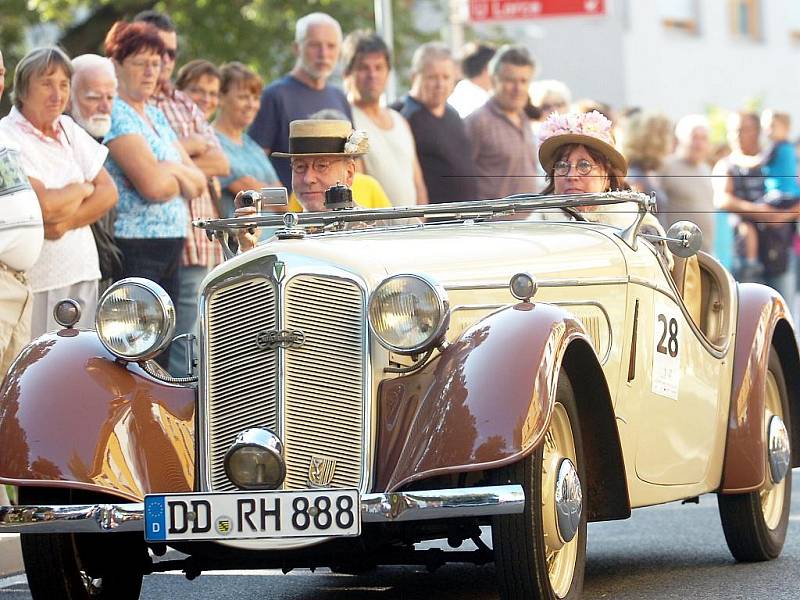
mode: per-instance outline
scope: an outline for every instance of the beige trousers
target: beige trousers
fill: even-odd
[[[0,375],[4,378],[10,365],[25,345],[31,340],[32,293],[24,275],[10,271],[6,268],[0,268]]]

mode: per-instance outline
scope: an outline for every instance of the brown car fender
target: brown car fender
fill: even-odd
[[[138,502],[149,492],[188,492],[194,488],[194,426],[196,394],[194,389],[164,383],[150,376],[135,364],[121,365],[102,345],[93,331],[65,330],[42,336],[26,347],[11,367],[0,391],[0,438],[4,443],[0,456],[0,483],[22,486],[57,487],[103,492]]]
[[[522,303],[495,312],[471,327],[419,372],[382,382],[379,392],[379,422],[375,490],[394,491],[417,481],[439,475],[494,469],[517,461],[532,453],[542,440],[549,424],[560,367],[566,368],[577,393],[587,472],[588,515],[591,521],[626,517],[630,514],[625,472],[617,428],[606,382],[582,324],[564,310],[553,305]]]
[[[779,356],[789,395],[791,425],[792,467],[800,466],[800,356],[787,305],[777,291],[766,286],[752,283],[738,284],[738,311],[731,395],[721,492],[730,494],[745,493],[759,489],[764,483],[766,475],[766,426],[764,422],[765,378],[771,345],[775,347]]]

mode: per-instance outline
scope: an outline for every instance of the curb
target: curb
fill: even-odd
[[[21,554],[20,543],[18,534],[0,534],[0,577],[4,577],[25,571]]]

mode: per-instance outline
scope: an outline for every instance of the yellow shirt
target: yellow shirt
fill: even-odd
[[[371,209],[376,208],[389,208],[392,206],[380,183],[373,177],[362,173],[356,172],[354,176],[353,183],[351,188],[354,201],[359,207]],[[296,198],[294,191],[289,198],[288,211],[293,212],[303,212],[304,210]]]

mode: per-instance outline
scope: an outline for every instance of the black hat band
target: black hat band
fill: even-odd
[[[339,137],[294,137],[289,139],[289,154],[335,154],[344,153],[345,142],[345,138]]]

